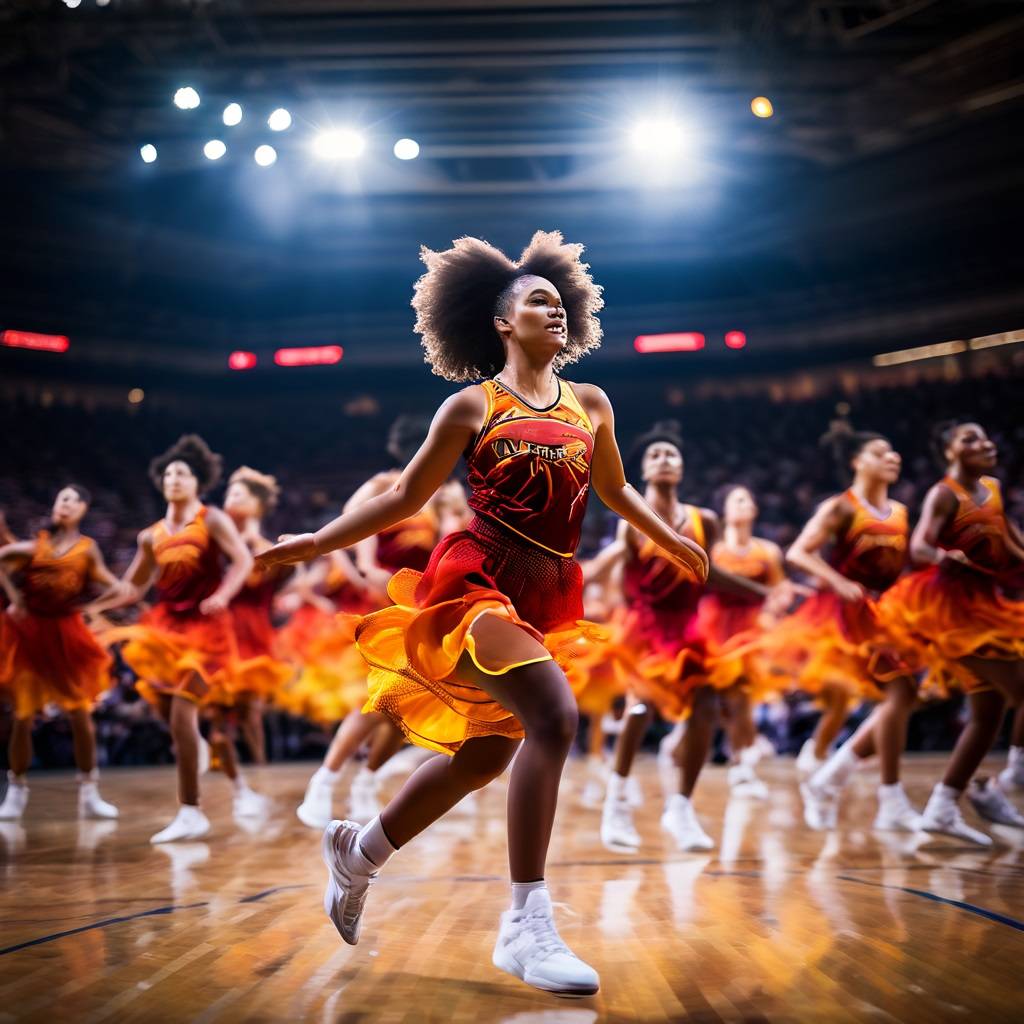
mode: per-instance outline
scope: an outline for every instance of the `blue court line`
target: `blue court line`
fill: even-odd
[[[1024,922],[1008,916],[969,903],[940,896],[932,892],[900,886],[893,886],[881,884],[850,876],[837,876],[840,880],[853,882],[874,887],[898,891],[924,898],[929,900],[961,909],[991,921],[1006,925],[1017,930],[1024,932]]]
[[[133,914],[106,919],[72,929],[50,934],[0,949],[0,956],[16,952],[23,949],[57,940],[69,936],[147,917],[168,915],[177,911],[188,910],[209,906],[207,901],[184,905],[170,905],[151,909]],[[298,884],[271,888],[250,896],[240,898],[237,902],[243,904],[257,902],[275,893],[291,889],[307,888],[309,884]]]

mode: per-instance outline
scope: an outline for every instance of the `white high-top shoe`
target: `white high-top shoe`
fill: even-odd
[[[210,831],[210,822],[197,806],[189,805],[181,805],[175,817],[169,825],[151,837],[150,844],[158,844],[176,841],[199,839]]]
[[[989,778],[983,783],[977,780],[973,780],[967,791],[967,798],[979,816],[994,823],[1020,828],[1024,828],[1024,817],[1008,799],[996,779]]]
[[[345,942],[353,946],[358,943],[364,906],[369,888],[377,878],[379,872],[365,873],[365,858],[358,850],[358,837],[361,827],[357,822],[336,820],[330,822],[324,832],[321,847],[322,857],[329,873],[323,900],[324,909]]]
[[[337,777],[336,773],[329,773],[322,768],[316,771],[307,785],[303,801],[296,810],[297,816],[302,823],[312,828],[325,829],[330,822],[332,817],[333,780]]]
[[[366,824],[380,813],[381,807],[378,797],[379,787],[379,781],[375,773],[363,766],[357,774],[352,783],[350,791],[350,816],[352,820]]]
[[[661,817],[661,826],[674,837],[680,850],[685,851],[708,851],[714,848],[714,841],[702,829],[689,799],[683,795],[678,793],[671,796]]]
[[[553,910],[548,890],[542,888],[530,891],[523,909],[505,911],[501,917],[501,924],[492,959],[495,966],[536,988],[562,996],[580,997],[595,994],[600,986],[597,972],[573,953],[560,937],[553,919]]]
[[[894,788],[878,786],[878,810],[873,826],[876,830],[889,831],[920,832],[922,825],[922,818],[910,802],[902,786],[897,784]]]
[[[994,844],[992,838],[985,833],[970,826],[965,822],[956,799],[946,792],[946,787],[941,782],[934,788],[922,815],[921,826],[925,831],[944,834],[967,840],[983,847],[990,847]]]
[[[98,788],[98,772],[94,771],[86,774],[79,774],[78,815],[80,819],[93,819],[108,820],[118,818],[119,812],[117,807],[101,798]]]
[[[19,820],[23,815],[29,799],[29,788],[23,777],[17,777],[9,769],[8,774],[8,785],[4,800],[0,805],[0,820],[11,821]]]

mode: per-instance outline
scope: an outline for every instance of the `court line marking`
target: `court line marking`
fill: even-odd
[[[133,914],[105,919],[75,928],[43,936],[0,949],[1,956],[77,934],[114,925],[152,916],[164,916],[178,911],[195,909],[211,905],[207,900],[191,904],[162,906]],[[278,892],[309,887],[310,883],[274,887],[237,900],[238,904],[247,904],[257,902]]]
[[[838,875],[838,879],[878,888],[897,891],[913,895],[960,909],[997,923],[1003,924],[1020,931],[1024,932],[1024,922],[1000,913],[962,901],[949,898],[927,891],[908,887],[887,885],[869,881],[851,876]]]

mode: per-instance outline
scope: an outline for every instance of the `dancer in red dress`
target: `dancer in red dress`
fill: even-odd
[[[598,974],[569,951],[558,935],[543,875],[562,771],[579,719],[570,687],[556,658],[568,656],[583,632],[580,570],[574,559],[590,483],[607,506],[654,540],[696,580],[705,578],[708,560],[700,548],[667,525],[624,480],[608,398],[596,387],[568,383],[555,372],[599,344],[600,294],[580,260],[581,246],[564,244],[559,234],[538,232],[517,263],[479,239],[462,238],[445,252],[422,252],[428,270],[416,286],[417,324],[433,371],[455,382],[487,378],[456,393],[439,408],[426,441],[392,488],[317,531],[284,541],[259,557],[264,564],[301,561],[371,536],[417,512],[448,478],[461,454],[466,455],[473,522],[438,544],[424,573],[402,569],[388,584],[395,605],[362,619],[355,635],[371,668],[369,709],[384,712],[415,742],[439,753],[418,768],[378,817],[363,828],[335,820],[326,829],[322,848],[330,877],[323,905],[345,941],[356,943],[369,884],[392,855],[471,792],[503,772],[518,749],[509,784],[508,829],[513,902],[502,918],[493,963],[538,988],[570,996],[597,991]]]
[[[942,781],[935,786],[922,817],[925,830],[950,834],[989,847],[992,838],[964,822],[958,803],[994,742],[1008,705],[1017,705],[1024,695],[1024,602],[1009,597],[1024,585],[1024,535],[1005,515],[999,482],[992,474],[997,465],[997,449],[981,425],[968,419],[940,423],[935,432],[935,449],[947,472],[929,491],[911,541],[911,555],[916,564],[928,566],[903,578],[884,597],[879,610],[888,630],[903,646],[907,657],[918,657],[927,672],[924,688],[942,695],[954,687],[966,691],[971,717],[957,742]],[[995,779],[974,783],[967,795],[981,816],[998,823],[1024,828],[1024,817],[1011,805]]]
[[[80,612],[90,586],[98,586],[115,595],[120,589],[117,578],[108,571],[96,542],[78,530],[91,502],[88,490],[78,485],[68,485],[58,492],[51,514],[51,530],[42,530],[34,540],[10,543],[0,548],[0,582],[10,598],[10,607],[0,611],[0,691],[6,691],[14,706],[14,720],[9,743],[8,789],[0,808],[0,820],[20,819],[30,796],[26,776],[32,757],[32,720],[50,702],[67,712],[71,725],[79,785],[79,817],[113,819],[119,811],[99,795],[95,735],[91,713],[97,698],[109,685],[111,659],[86,626]]]
[[[137,689],[169,723],[177,760],[179,811],[171,823],[151,838],[152,843],[198,838],[209,832],[210,823],[199,807],[200,754],[205,746],[199,731],[199,709],[204,704],[226,701],[239,658],[229,608],[253,567],[253,558],[229,516],[201,502],[199,495],[215,486],[221,475],[221,461],[198,435],[186,435],[150,464],[150,478],[168,502],[165,516],[139,534],[136,554],[123,579],[131,588],[128,596],[95,603],[98,610],[139,602],[155,582],[156,601],[137,624],[110,630],[103,636],[108,645],[126,640],[121,655],[138,677]]]

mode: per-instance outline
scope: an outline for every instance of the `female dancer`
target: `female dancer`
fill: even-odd
[[[710,551],[712,565],[731,574],[755,582],[769,589],[764,603],[716,589],[702,596],[698,609],[696,630],[705,643],[709,682],[721,695],[726,714],[725,723],[732,763],[727,776],[732,795],[762,798],[768,794],[763,782],[756,775],[755,766],[760,755],[753,715],[753,705],[767,699],[778,689],[754,657],[729,654],[729,644],[740,646],[759,636],[765,623],[789,606],[798,588],[786,580],[781,549],[771,541],[752,535],[759,509],[750,490],[742,485],[728,484],[719,489],[715,503],[723,522],[723,536]]]
[[[854,473],[849,489],[823,502],[788,552],[789,562],[820,581],[824,588],[774,629],[768,639],[774,648],[803,648],[811,653],[800,674],[800,685],[813,693],[828,688],[842,696],[842,704],[855,697],[881,701],[854,735],[801,785],[807,825],[818,830],[836,827],[839,794],[859,762],[877,753],[880,757],[881,781],[878,791],[879,809],[874,824],[876,829],[915,831],[921,822],[900,784],[900,759],[906,743],[907,723],[917,701],[917,688],[909,666],[894,656],[892,643],[878,617],[878,597],[896,581],[905,566],[908,541],[907,508],[889,497],[889,488],[899,477],[902,459],[883,435],[861,432],[850,434],[839,446],[840,457]],[[829,545],[828,560],[820,552]]]
[[[78,609],[90,585],[97,584],[116,594],[120,583],[106,566],[96,542],[78,530],[92,500],[86,488],[72,484],[59,490],[51,512],[51,530],[42,530],[34,540],[13,543],[0,547],[0,578],[11,604],[0,612],[0,690],[9,690],[14,706],[14,719],[9,744],[8,790],[0,809],[0,820],[20,819],[30,796],[26,776],[32,757],[32,720],[48,703],[55,703],[69,714],[79,783],[78,812],[81,818],[116,819],[119,810],[99,796],[95,733],[90,712],[99,694],[108,688],[111,659],[86,626]],[[7,575],[8,570],[19,574],[16,580]]]
[[[465,797],[504,771],[523,737],[509,785],[508,827],[513,903],[502,919],[493,963],[537,988],[568,995],[592,994],[599,987],[596,972],[572,954],[558,936],[543,875],[563,765],[577,729],[577,710],[564,674],[552,656],[573,647],[582,629],[580,569],[573,560],[590,482],[606,505],[655,540],[698,580],[707,575],[706,557],[696,545],[674,532],[629,486],[624,478],[607,397],[596,387],[570,384],[554,372],[600,344],[600,292],[580,260],[581,246],[564,244],[559,234],[538,232],[517,263],[479,239],[461,238],[447,252],[422,251],[427,271],[416,285],[417,328],[434,372],[454,381],[489,378],[450,397],[437,412],[426,441],[392,488],[351,510],[317,532],[288,539],[259,557],[261,562],[302,561],[333,548],[349,546],[417,512],[449,477],[460,454],[466,453],[474,521],[438,545],[424,574],[402,569],[388,585],[396,605],[362,619],[355,635],[371,667],[369,710],[383,710],[414,742],[440,752],[417,769],[379,816],[363,828],[335,820],[325,831],[323,847],[329,878],[324,905],[345,941],[356,943],[368,886],[393,853]]]
[[[232,685],[232,696],[242,712],[241,729],[255,764],[266,764],[265,742],[262,718],[264,705],[292,676],[293,668],[277,657],[275,633],[271,619],[271,610],[275,594],[290,574],[287,570],[264,571],[256,566],[230,605],[230,610],[240,658],[239,673]],[[231,474],[224,500],[224,511],[230,516],[253,556],[272,545],[261,533],[262,521],[276,506],[281,488],[274,477],[243,465]]]
[[[690,801],[714,735],[717,695],[707,684],[704,643],[697,631],[697,608],[705,584],[665,557],[658,547],[624,521],[612,546],[592,563],[587,577],[598,578],[619,560],[624,566],[624,590],[629,611],[627,633],[631,636],[637,657],[637,673],[633,688],[639,699],[629,709],[617,743],[602,816],[601,839],[610,848],[636,849],[642,842],[633,825],[628,780],[636,754],[656,709],[667,720],[678,721],[690,715],[679,749],[680,790],[670,796],[660,822],[683,850],[708,850],[714,845],[699,823]],[[706,552],[718,537],[719,521],[714,511],[683,503],[677,494],[685,472],[681,438],[674,420],[658,424],[635,445],[642,451],[641,467],[647,503],[663,520]],[[711,567],[710,582],[741,594],[763,597],[766,588]]]
[[[215,486],[221,476],[221,457],[211,452],[204,440],[195,434],[186,435],[150,463],[150,478],[169,504],[163,518],[139,534],[136,554],[123,579],[131,588],[124,598],[95,602],[96,610],[139,602],[155,579],[156,601],[136,625],[112,629],[103,636],[108,644],[126,640],[121,656],[139,678],[137,688],[169,724],[177,758],[179,811],[168,826],[150,838],[152,843],[198,838],[209,832],[210,823],[199,807],[200,748],[199,708],[228,687],[237,663],[237,649],[228,608],[252,569],[253,558],[229,516],[201,502],[199,495]],[[220,563],[222,554],[229,562],[225,571]]]
[[[905,577],[886,594],[880,611],[888,630],[911,651],[919,652],[929,673],[925,685],[944,693],[951,685],[965,689],[972,717],[957,742],[942,781],[935,786],[922,817],[923,829],[953,835],[988,847],[992,838],[965,824],[957,803],[997,737],[1007,704],[1018,704],[1022,695],[1024,648],[1024,601],[1009,600],[1002,588],[1017,588],[1024,577],[1024,536],[1005,516],[999,482],[991,474],[997,463],[996,447],[977,422],[956,419],[937,426],[933,443],[946,468],[945,476],[929,490],[910,543],[913,561],[929,566]],[[1024,818],[1013,808],[994,779],[972,787],[969,796],[976,809],[991,821],[1024,827]]]
[[[354,820],[367,822],[380,812],[378,770],[405,742],[403,734],[382,712],[365,712],[357,708],[351,711],[336,733],[322,763],[309,781],[304,798],[295,813],[307,826],[323,829],[330,822],[333,791],[344,765],[372,734],[373,739],[367,760],[353,780],[350,795],[350,814]],[[387,581],[403,567],[420,572],[426,569],[432,552],[440,538],[462,529],[469,519],[464,493],[460,484],[450,481],[443,485],[420,512],[361,541],[355,548],[356,567],[378,601],[369,608],[339,605],[339,611],[362,613],[387,605]],[[430,425],[429,420],[401,415],[390,428],[387,450],[402,467],[408,464],[427,436]],[[347,502],[344,511],[353,509],[395,487],[402,473],[398,468],[378,474],[362,485]],[[348,646],[351,640],[351,626],[342,621],[327,631],[323,642],[331,647]],[[362,672],[364,676],[365,664],[360,657]]]

